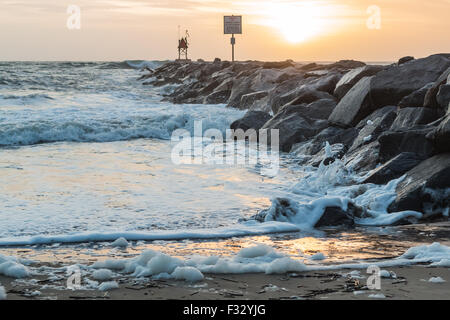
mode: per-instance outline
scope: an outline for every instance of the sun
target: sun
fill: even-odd
[[[301,3],[269,3],[266,13],[266,24],[276,29],[285,39],[287,41],[294,44],[303,42],[317,35],[323,31],[325,23],[322,17],[320,8],[312,2],[305,3],[299,2]]]

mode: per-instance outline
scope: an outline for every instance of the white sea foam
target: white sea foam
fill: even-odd
[[[204,273],[223,274],[261,273],[272,274],[280,274],[288,272],[318,271],[323,270],[351,269],[366,269],[370,266],[389,267],[412,265],[417,264],[430,263],[450,258],[450,248],[435,242],[434,244],[415,247],[411,248],[404,254],[396,258],[388,260],[347,264],[326,265],[314,264],[306,264],[308,260],[302,261],[278,252],[274,249],[265,245],[259,245],[242,249],[236,254],[228,257],[222,256],[193,256],[182,259],[172,257],[156,251],[150,250],[145,251],[135,258],[130,259],[98,261],[90,267],[96,269],[111,269],[121,273],[128,274],[134,277],[163,277],[169,279],[181,279],[189,281],[202,281]],[[360,279],[363,278],[359,270],[355,270],[345,275]],[[395,273],[383,270],[381,277],[396,278]]]
[[[73,243],[96,242],[113,241],[122,237],[130,241],[146,240],[144,241],[165,240],[204,239],[227,238],[242,236],[286,232],[294,232],[299,231],[298,227],[292,224],[287,223],[271,222],[261,224],[253,221],[248,222],[229,227],[209,229],[164,231],[142,232],[90,232],[70,234],[47,236],[21,237],[5,238],[0,238],[0,246],[18,246],[42,244],[61,243]]]
[[[24,262],[14,257],[5,256],[0,254],[0,275],[3,275],[8,277],[17,278],[23,278],[28,277],[30,273],[27,267],[23,264]]]
[[[6,291],[4,287],[0,285],[0,300],[6,300],[7,298],[7,296]]]

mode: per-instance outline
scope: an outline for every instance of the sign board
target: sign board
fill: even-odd
[[[224,34],[242,34],[242,16],[224,16]]]

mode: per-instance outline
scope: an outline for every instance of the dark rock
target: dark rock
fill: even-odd
[[[220,63],[221,61],[221,59],[219,58],[215,58],[213,62],[214,63]]]
[[[271,116],[267,113],[260,111],[248,111],[243,118],[240,119],[235,121],[231,124],[230,128],[234,130],[241,129],[245,131],[249,129],[253,129],[258,130],[262,128],[266,122],[270,120]]]
[[[357,172],[360,171],[366,171],[373,170],[378,165],[380,161],[379,162],[380,145],[378,141],[374,141],[370,143],[362,146],[356,149],[351,152],[347,152],[346,157],[346,166],[352,169]]]
[[[333,100],[335,98],[329,94],[325,92],[315,90],[305,86],[297,90],[289,92],[279,97],[278,102],[282,102],[286,101],[284,105],[280,108],[276,106],[272,105],[272,109],[275,114],[280,110],[288,105],[292,105],[309,104],[315,101],[323,99],[329,99]]]
[[[340,61],[330,64],[318,66],[314,69],[312,70],[348,70],[357,68],[362,67],[366,65],[364,62],[352,60],[340,60]]]
[[[450,66],[448,69],[441,74],[439,78],[435,81],[433,86],[428,90],[425,96],[424,103],[424,107],[432,108],[436,108],[439,106],[438,105],[436,97],[438,92],[441,85],[448,83],[448,77],[450,77]]]
[[[316,119],[327,120],[329,116],[333,110],[335,108],[336,104],[335,100],[329,99],[321,99],[316,101],[309,104],[304,104],[294,105],[288,104],[282,107],[279,112],[283,112],[296,113],[304,117],[308,117],[312,119]]]
[[[394,112],[397,112],[398,108],[397,106],[388,106],[381,108],[374,111],[369,115],[358,123],[356,126],[357,129],[361,129],[365,127],[368,123],[373,122],[380,118],[384,118],[387,114]]]
[[[415,127],[417,128],[407,129],[399,131],[390,131],[382,134],[378,139],[380,146],[380,159],[382,163],[386,162],[403,152],[410,152],[415,153],[426,158],[430,157],[433,153],[434,150],[432,142],[425,137],[431,132],[433,128],[423,127]]]
[[[297,97],[289,102],[288,105],[310,104],[311,103],[321,99],[335,100],[332,96],[325,92],[315,90],[308,87],[304,87],[302,88],[296,92]]]
[[[354,140],[358,134],[358,130],[354,128],[345,129],[334,127],[328,127],[316,135],[309,141],[297,144],[292,148],[292,152],[300,156],[305,156],[314,155],[320,152],[325,147],[325,143],[328,142],[332,145],[337,144],[342,144],[348,149],[352,144]]]
[[[449,113],[448,111],[446,116],[436,129],[435,129],[427,136],[432,142],[435,148],[438,152],[450,152],[450,111]]]
[[[375,108],[382,107],[388,105],[397,105],[402,98],[423,87],[428,83],[436,81],[445,70],[450,67],[450,60],[440,55],[434,55],[426,58],[414,60],[398,66],[393,66],[378,73],[372,80],[370,94]]]
[[[417,154],[408,152],[404,152],[395,157],[383,165],[377,168],[373,171],[370,174],[364,181],[363,183],[385,184],[392,180],[399,178],[404,174],[416,166],[421,162],[426,159],[424,157]]]
[[[215,91],[207,96],[204,100],[204,103],[209,104],[223,104],[227,102],[231,94],[231,91],[229,90],[221,90],[219,91]]]
[[[445,153],[437,155],[422,162],[407,173],[405,179],[399,183],[396,189],[397,193],[397,198],[389,207],[389,212],[395,212],[409,210],[423,212],[427,203],[445,202],[440,205],[448,206],[449,199],[445,192],[450,186],[450,153]]]
[[[397,117],[393,123],[390,129],[392,131],[398,131],[400,130],[414,127],[418,125],[423,125],[431,123],[439,118],[437,111],[433,109],[427,108],[403,108],[398,111]]]
[[[399,59],[398,64],[399,65],[401,65],[407,62],[414,60],[415,58],[411,56],[406,56],[404,57]]]
[[[260,100],[268,95],[268,92],[266,91],[257,91],[259,92],[255,92],[248,94],[244,95],[241,97],[241,101],[239,105],[239,109],[249,109],[253,106],[255,102]]]
[[[337,84],[342,77],[342,73],[331,72],[330,73],[312,80],[308,82],[307,87],[314,90],[321,91],[328,93],[332,95],[335,89]]]
[[[295,109],[285,108],[284,110],[276,115],[264,125],[262,129],[279,129],[279,139],[280,151],[289,152],[293,144],[307,140],[322,130],[327,126],[327,122],[323,120],[315,120],[307,117],[303,117],[299,114],[295,112]]]
[[[265,69],[283,69],[294,66],[293,62],[290,60],[285,60],[287,61],[277,62],[266,62],[261,66]]]
[[[295,203],[291,200],[287,198],[277,198],[272,201],[272,207],[266,210],[263,210],[251,218],[260,222],[265,222],[267,217],[270,211],[270,219],[273,221],[289,222],[288,221],[297,214],[296,207]]]
[[[324,227],[345,226],[350,227],[354,225],[355,217],[362,217],[364,213],[363,209],[351,203],[349,203],[347,210],[343,210],[339,207],[327,207],[319,220],[314,227],[319,228]]]
[[[389,129],[397,116],[396,107],[387,106],[381,109],[377,110],[370,115],[365,119],[358,124],[357,128],[361,128],[358,135],[351,146],[349,151],[351,152],[365,144],[367,144],[377,139],[379,136],[381,134]]]
[[[438,104],[440,108],[445,109],[447,108],[450,102],[450,84],[444,84],[446,85],[441,85],[437,94],[436,97],[437,104]]]
[[[270,69],[259,69],[261,68],[253,69],[248,70],[249,74],[240,78],[238,77],[233,80],[233,85],[231,94],[228,103],[228,107],[240,108],[240,104],[242,96],[256,92],[261,91],[268,91],[272,89],[277,85],[276,80],[281,74],[282,72],[278,70]]]
[[[420,89],[415,91],[409,95],[404,97],[399,103],[399,107],[401,108],[410,107],[421,107],[424,105],[425,97],[429,89],[433,87],[434,83],[429,83]]]
[[[308,63],[310,64],[303,65],[300,69],[305,71],[309,71],[317,69],[320,66],[316,63]]]
[[[374,77],[364,77],[356,84],[349,91],[338,104],[329,118],[329,122],[334,125],[345,127],[355,126],[360,121],[374,111],[371,100],[370,93],[371,82]]]
[[[355,217],[363,217],[364,213],[363,209],[349,202],[347,210],[344,210],[339,207],[330,206],[325,208],[321,218],[316,223],[314,227],[324,227],[347,226],[353,226]],[[292,200],[285,198],[277,198],[272,201],[271,208],[260,212],[251,219],[261,222],[264,222],[268,220],[272,221],[289,222],[298,214],[298,205]]]
[[[354,69],[345,74],[336,85],[334,92],[334,94],[339,100],[343,98],[352,87],[360,80],[364,77],[372,76],[384,69],[384,66],[371,65],[366,66]]]

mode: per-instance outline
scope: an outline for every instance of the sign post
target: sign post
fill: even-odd
[[[231,15],[233,16],[224,16],[224,34],[230,34],[232,35],[231,39],[232,51],[232,60],[234,63],[235,56],[234,45],[235,47],[236,41],[236,40],[234,36],[236,34],[242,34],[242,16],[237,16]]]

